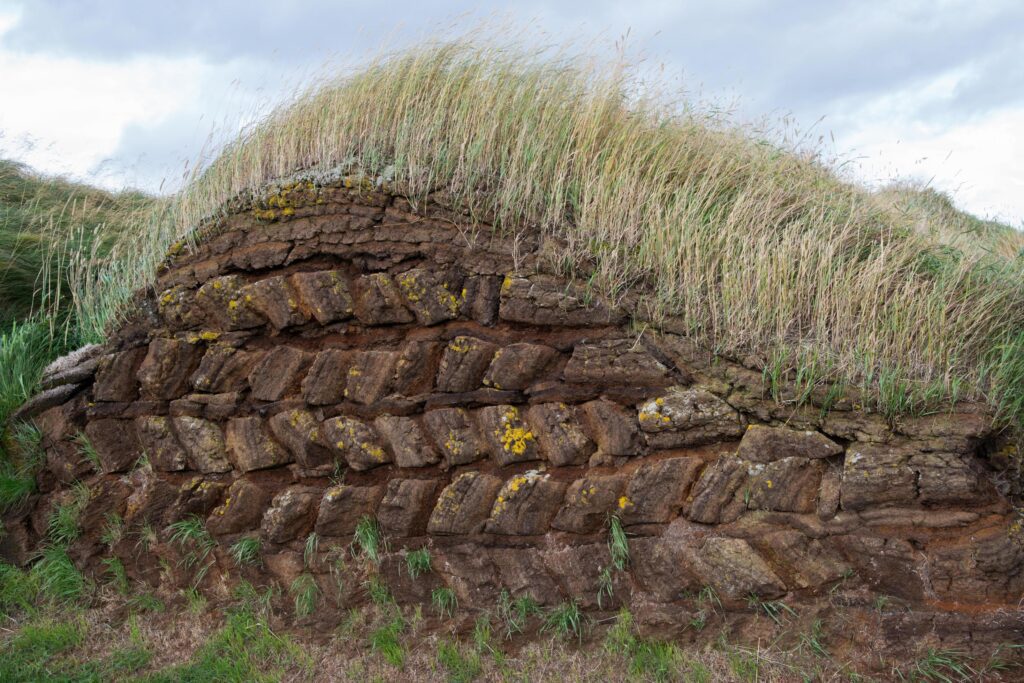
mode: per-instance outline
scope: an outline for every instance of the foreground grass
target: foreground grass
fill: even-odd
[[[586,641],[538,635],[512,642],[494,634],[484,617],[478,618],[470,633],[457,633],[454,627],[426,630],[417,611],[366,607],[351,611],[345,622],[334,630],[271,627],[274,617],[259,606],[242,602],[229,603],[217,617],[212,610],[198,614],[181,604],[167,608],[106,599],[88,608],[40,609],[8,621],[0,638],[0,680],[15,682],[47,680],[78,681],[198,682],[299,681],[547,681],[691,681],[697,683],[725,681],[850,681],[891,680],[923,681],[1014,680],[1017,671],[994,659],[972,665],[955,651],[932,651],[914,662],[888,669],[875,679],[832,657],[821,645],[817,651],[805,644],[787,647],[776,643],[750,648],[729,643],[724,636],[709,645],[683,644],[637,636],[629,612],[622,611],[610,624],[590,629]]]
[[[951,650],[928,650],[917,659],[898,663],[883,661],[872,651],[836,656],[818,621],[809,626],[795,619],[795,610],[754,615],[766,627],[764,643],[753,647],[731,643],[724,623],[691,625],[695,642],[674,642],[640,635],[628,609],[600,620],[581,614],[566,620],[570,603],[543,609],[527,597],[503,596],[494,609],[437,616],[428,606],[399,607],[389,600],[368,603],[325,621],[299,616],[282,586],[258,589],[243,581],[214,602],[191,590],[156,596],[139,584],[127,590],[109,578],[95,585],[78,575],[76,592],[69,594],[44,581],[40,572],[0,566],[0,680],[14,682],[48,680],[74,681],[203,682],[292,681],[559,681],[693,681],[918,681],[1017,680],[1018,645],[998,648],[986,659],[977,662]],[[828,618],[844,619],[839,612]]]

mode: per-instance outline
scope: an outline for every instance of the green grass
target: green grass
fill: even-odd
[[[104,526],[100,536],[100,541],[109,547],[112,547],[118,543],[124,538],[125,530],[125,524],[121,515],[115,512],[107,512],[104,516]]]
[[[320,596],[320,590],[313,576],[307,573],[302,573],[292,583],[289,589],[293,597],[296,616],[301,618],[313,614],[316,609]]]
[[[266,682],[282,680],[286,671],[298,666],[308,666],[307,657],[290,639],[275,634],[262,618],[248,611],[242,610],[229,613],[222,628],[195,653],[189,662],[141,678],[148,683],[169,683],[177,681],[187,681],[191,683]]]
[[[366,584],[368,595],[372,603],[379,606],[386,606],[392,604],[394,600],[389,588],[384,580],[380,576],[374,575],[369,578]]]
[[[609,539],[608,543],[613,567],[618,571],[625,571],[629,562],[629,549],[628,540],[622,526],[620,519],[614,515],[610,515],[608,524],[609,530]]]
[[[447,673],[448,679],[451,683],[469,683],[475,680],[481,675],[483,668],[479,651],[460,647],[458,643],[446,640],[442,640],[438,645],[437,652],[437,661]]]
[[[30,574],[33,581],[38,585],[40,594],[54,603],[69,604],[81,597],[87,592],[88,585],[85,579],[75,566],[64,548],[57,546],[50,546],[43,550],[41,558],[31,567]]]
[[[77,620],[46,620],[24,626],[17,635],[4,645],[4,656],[0,658],[0,680],[13,683],[18,681],[31,682],[57,679],[65,673],[58,657],[81,644],[86,634],[83,624]]]
[[[386,544],[379,525],[376,520],[369,516],[363,515],[357,523],[352,542],[353,552],[357,551],[375,564],[380,564],[381,554],[386,551]]]
[[[416,550],[407,552],[405,557],[407,570],[410,577],[415,580],[424,574],[431,571],[432,567],[430,552],[427,548],[422,548]]]
[[[70,491],[71,496],[70,500],[56,506],[49,516],[47,534],[49,541],[61,546],[66,546],[75,540],[80,536],[79,518],[83,509],[88,502],[91,494],[87,486],[81,482],[77,482]]]
[[[453,590],[448,587],[439,587],[432,590],[431,597],[431,601],[432,605],[440,617],[446,617],[451,618],[458,604],[457,598]]]
[[[16,507],[35,491],[35,478],[46,457],[41,446],[41,434],[38,428],[29,423],[21,422],[12,426],[5,435],[0,432],[0,513]]]
[[[395,615],[388,623],[373,631],[370,635],[370,646],[372,651],[380,655],[391,666],[403,668],[406,657],[406,649],[402,643],[401,638],[406,626],[404,621],[400,615]]]
[[[259,537],[245,537],[238,540],[230,546],[229,553],[237,566],[253,565],[260,562],[261,541]]]
[[[525,629],[530,616],[541,616],[541,608],[534,599],[527,595],[513,599],[507,590],[502,590],[498,597],[497,612],[498,616],[504,625],[507,639],[518,633],[522,633]]]
[[[34,607],[41,590],[38,575],[11,565],[0,562],[0,614],[8,615],[17,611],[29,611]]]
[[[307,537],[304,545],[303,554],[303,563],[306,568],[310,568],[315,559],[319,549],[319,535],[315,532],[311,532]]]
[[[582,641],[584,631],[588,622],[588,617],[583,613],[577,600],[564,602],[548,611],[540,628],[540,633],[551,633],[559,637],[565,638],[571,635],[575,637],[578,641]]]
[[[216,558],[211,556],[216,545],[216,541],[206,529],[204,520],[198,516],[192,515],[169,525],[167,529],[170,533],[171,542],[177,544],[183,553],[182,562],[186,568],[194,569],[193,588],[197,587],[205,577]]]
[[[96,472],[102,472],[102,465],[100,456],[88,437],[84,432],[79,432],[73,439],[78,448],[80,453],[84,459],[88,461]]]
[[[123,595],[129,595],[129,582],[125,568],[119,557],[108,557],[102,559],[101,562],[104,566],[106,576],[111,586],[118,592]]]

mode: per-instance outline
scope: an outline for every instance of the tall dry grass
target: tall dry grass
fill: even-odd
[[[340,168],[390,177],[400,191],[418,198],[441,188],[478,215],[493,216],[499,229],[513,231],[532,225],[567,241],[560,267],[587,276],[603,293],[615,297],[631,286],[643,287],[651,317],[676,316],[693,336],[721,354],[758,357],[776,375],[800,371],[806,382],[838,381],[867,387],[887,412],[921,410],[951,398],[970,396],[989,400],[1005,418],[1020,419],[1024,407],[1024,236],[1010,229],[962,231],[939,212],[901,210],[899,203],[842,180],[814,151],[799,151],[673,98],[641,81],[628,63],[598,61],[482,41],[429,44],[373,60],[364,67],[319,85],[277,110],[236,139],[177,196],[168,212],[153,216],[121,250],[126,259],[107,262],[83,278],[82,318],[103,322],[117,318],[142,273],[151,273],[167,245],[190,231],[231,197],[302,169],[312,171]]]

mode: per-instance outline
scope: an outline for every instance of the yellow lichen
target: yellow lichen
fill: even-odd
[[[458,353],[466,353],[475,348],[475,346],[467,337],[457,337],[449,343],[448,348]]]
[[[621,496],[618,500],[618,506],[620,510],[624,510],[628,507],[633,506],[632,501],[626,496]]]
[[[520,425],[518,409],[514,407],[510,407],[501,418],[501,425],[495,434],[499,439],[504,450],[520,456],[525,453],[529,445],[535,438],[531,431]]]

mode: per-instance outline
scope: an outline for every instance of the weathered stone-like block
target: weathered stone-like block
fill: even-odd
[[[220,473],[230,471],[232,466],[228,459],[224,437],[220,427],[214,422],[191,416],[172,417],[172,423],[179,440],[187,454],[189,468],[205,473]]]
[[[276,330],[303,324],[309,321],[310,317],[299,305],[299,295],[285,276],[276,276],[248,284],[240,290],[243,298],[251,304],[252,308],[264,316]]]
[[[815,459],[832,457],[842,454],[843,448],[817,431],[801,431],[780,427],[771,427],[760,425],[749,425],[743,435],[737,455],[742,459],[752,462],[766,463],[783,458],[794,457]]]
[[[392,385],[392,391],[397,394],[407,396],[417,394],[428,393],[432,390],[437,367],[438,359],[445,345],[441,342],[419,341],[410,341],[403,346],[395,366],[395,373]]]
[[[312,528],[317,515],[317,504],[321,496],[321,491],[310,487],[293,486],[275,495],[270,506],[264,514],[261,525],[261,534],[272,543],[284,543],[297,538],[304,537]]]
[[[633,416],[618,405],[610,401],[600,399],[583,404],[582,410],[589,432],[603,454],[611,456],[631,456],[640,454],[644,450],[637,421]]]
[[[229,420],[226,432],[226,440],[228,452],[236,470],[246,472],[280,466],[294,461],[291,454],[270,437],[263,420],[257,417],[245,417]]]
[[[726,520],[727,509],[734,500],[739,489],[748,478],[747,464],[733,456],[723,455],[706,467],[694,487],[690,499],[687,517],[691,520],[705,524],[716,524]]]
[[[217,394],[195,393],[189,394],[179,399],[169,402],[169,414],[174,417],[183,416],[203,417],[213,420],[223,420],[235,415],[241,400],[241,392],[230,392]]]
[[[304,476],[326,476],[334,472],[336,460],[335,456],[321,431],[320,423],[312,413],[306,410],[294,409],[276,414],[267,421],[274,437],[292,453]]]
[[[497,389],[522,391],[526,389],[531,383],[553,360],[558,354],[557,350],[543,345],[523,343],[509,345],[496,351],[483,379],[483,384]]]
[[[429,514],[433,506],[437,482],[433,480],[409,479],[393,479],[388,482],[387,489],[378,511],[377,518],[385,534],[401,537],[408,537],[421,534],[425,528]]]
[[[606,385],[616,385],[625,384],[653,386],[663,385],[667,382],[668,369],[633,340],[603,340],[590,344],[579,344],[574,348],[573,353],[564,370],[563,375],[566,381],[578,383],[596,383]]]
[[[99,361],[96,372],[93,388],[93,396],[96,401],[126,402],[134,400],[138,395],[137,369],[148,353],[148,347],[143,346],[131,349],[115,354],[102,357]]]
[[[161,292],[157,299],[159,315],[167,326],[173,330],[179,330],[195,327],[202,324],[204,315],[201,309],[197,304],[195,291],[181,285],[177,285]]]
[[[540,325],[581,326],[616,324],[624,321],[625,315],[620,311],[611,307],[600,297],[590,296],[578,286],[568,285],[558,278],[542,275],[528,277],[507,276],[501,285],[500,292],[499,317],[504,320]]]
[[[393,455],[394,463],[400,467],[422,467],[437,463],[440,459],[440,455],[424,434],[415,418],[385,415],[377,418],[374,422],[375,427],[389,445]]]
[[[544,557],[539,549],[530,547],[523,548],[497,548],[490,551],[501,580],[501,584],[513,597],[527,596],[540,605],[547,606],[559,604],[564,598],[563,593],[558,583],[548,571]]]
[[[188,392],[190,376],[199,364],[202,352],[195,344],[173,339],[157,338],[151,342],[146,356],[138,370],[137,375],[141,388],[142,398],[147,399],[168,400],[177,398]]]
[[[231,265],[242,270],[261,270],[282,265],[289,254],[292,245],[288,242],[276,241],[263,241],[254,243],[241,245],[232,250],[230,257]]]
[[[197,391],[213,393],[242,392],[249,387],[248,376],[262,356],[261,352],[246,352],[221,344],[217,344],[208,348],[197,369],[190,378],[191,385]]]
[[[463,312],[473,319],[485,326],[493,326],[498,317],[498,310],[501,285],[503,278],[499,276],[468,276],[465,281],[464,286],[466,293],[466,301],[463,307]]]
[[[473,471],[458,474],[442,492],[428,522],[428,534],[473,534],[481,530],[490,513],[497,494],[502,485],[501,479],[491,475]]]
[[[85,426],[85,434],[99,458],[101,473],[107,474],[127,471],[137,460],[141,454],[133,420],[100,419],[91,421]]]
[[[178,489],[178,494],[169,514],[176,520],[191,516],[205,517],[215,508],[219,505],[228,486],[224,483],[206,480],[201,476],[195,476],[181,485]]]
[[[769,559],[789,572],[794,578],[797,587],[802,589],[823,587],[842,578],[851,568],[833,551],[817,540],[808,538],[803,533],[793,530],[783,530],[767,534],[757,540],[758,547]]]
[[[749,492],[749,508],[756,509],[803,513],[816,512],[818,494],[825,463],[819,459],[812,460],[804,457],[786,457],[766,464],[755,463],[751,467],[751,476],[748,482]]]
[[[701,581],[694,574],[692,564],[701,540],[701,532],[677,519],[660,537],[635,538],[630,540],[630,570],[642,589],[660,602],[672,602],[680,599],[687,593],[698,593],[703,586]]]
[[[499,465],[503,465],[540,459],[536,437],[529,427],[522,419],[519,408],[509,405],[498,405],[483,408],[476,412],[481,434],[488,444],[492,453]]]
[[[256,364],[249,375],[253,398],[266,401],[277,401],[297,390],[301,379],[311,361],[310,355],[298,349],[287,346],[276,346],[264,355],[261,361]]]
[[[447,408],[428,411],[424,416],[428,432],[444,455],[445,461],[448,467],[474,462],[487,456],[486,446],[477,434],[467,411],[462,408]]]
[[[500,489],[495,500],[486,528],[486,532],[508,535],[539,535],[547,532],[551,522],[561,506],[566,487],[565,483],[553,480],[547,475],[531,472],[510,478]]]
[[[698,553],[698,570],[706,584],[712,585],[720,595],[737,600],[754,595],[764,598],[778,597],[786,591],[786,587],[782,581],[772,570],[758,553],[744,539],[713,537],[705,540]]]
[[[234,481],[228,489],[225,499],[220,505],[212,511],[206,523],[207,528],[212,534],[223,535],[239,533],[257,528],[271,499],[270,494],[259,486],[243,478]]]
[[[712,393],[703,390],[678,388],[639,406],[638,416],[640,427],[646,434],[648,443],[654,448],[674,448],[704,444],[740,437],[742,429],[737,411]]]
[[[527,420],[536,438],[542,452],[550,463],[556,466],[576,465],[585,463],[596,447],[583,431],[574,410],[562,403],[550,403],[531,406],[527,413]]]
[[[378,436],[371,426],[355,418],[341,416],[325,420],[321,428],[327,442],[335,452],[342,456],[351,468],[358,471],[363,471],[392,462],[391,456],[381,444]]]
[[[388,394],[398,358],[398,352],[380,351],[354,352],[352,362],[347,374],[346,387],[343,393],[345,397],[352,401],[366,405],[372,404]]]
[[[246,283],[242,278],[236,275],[229,275],[211,279],[197,291],[196,300],[205,313],[205,319],[218,329],[231,330],[248,329],[261,326],[265,323],[264,317],[252,307],[251,296],[248,300],[242,290]]]
[[[146,453],[153,468],[158,471],[179,471],[185,469],[187,465],[187,454],[172,431],[171,422],[167,417],[156,416],[136,417],[136,429],[142,449]]]
[[[290,282],[299,295],[301,308],[323,325],[349,318],[353,313],[353,301],[343,273],[337,270],[299,273],[290,276]]]
[[[376,273],[359,277],[355,282],[354,312],[359,321],[368,325],[379,325],[405,323],[411,322],[415,319],[413,315],[403,304],[403,299],[396,285],[386,273]]]
[[[912,455],[909,460],[909,467],[917,473],[917,483],[921,503],[948,503],[960,501],[970,501],[976,499],[981,491],[981,483],[978,473],[973,469],[969,460],[959,453],[937,453],[931,452]]]
[[[352,352],[336,349],[327,349],[318,353],[302,383],[302,393],[304,401],[311,405],[327,405],[339,403],[344,399],[345,391]]]
[[[483,375],[491,361],[497,348],[494,344],[473,337],[459,336],[450,341],[443,353],[437,376],[437,391],[456,393],[471,391],[480,388]]]
[[[462,305],[465,301],[465,291],[459,292],[455,278],[443,276],[425,268],[415,268],[399,274],[395,278],[407,306],[413,311],[419,324],[427,326],[457,318]]]
[[[908,503],[916,498],[916,473],[909,466],[910,452],[894,447],[882,445],[854,443],[850,445],[845,458],[841,494],[842,509],[855,510],[885,503]]]
[[[645,463],[638,468],[629,481],[624,500],[620,501],[620,516],[624,524],[665,523],[677,516],[686,499],[687,493],[703,463],[697,458],[681,457]]]
[[[341,484],[327,489],[321,501],[315,528],[316,533],[322,536],[345,536],[353,533],[361,518],[365,516],[373,517],[384,492],[384,487],[380,485],[370,486],[356,486]]]
[[[609,514],[619,511],[625,505],[625,501],[621,501],[627,479],[626,475],[619,474],[606,476],[589,476],[578,479],[569,485],[565,495],[564,502],[551,524],[553,528],[574,533],[585,534],[595,533],[605,526]]]

